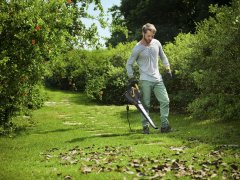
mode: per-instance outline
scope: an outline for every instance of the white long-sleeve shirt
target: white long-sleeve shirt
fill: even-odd
[[[159,55],[165,67],[170,66],[168,59],[165,54],[162,47],[161,43],[157,40],[156,39],[152,39],[152,40],[149,45],[150,46],[145,46],[138,42],[134,48],[132,53],[126,64],[127,73],[129,78],[134,77],[133,73],[134,74],[132,66],[135,61],[137,62],[139,68],[140,76],[140,80],[145,80],[153,82],[162,81],[162,77],[159,71],[158,61],[158,57]]]

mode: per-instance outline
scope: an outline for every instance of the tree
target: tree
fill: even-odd
[[[88,6],[90,3],[94,3],[96,9],[100,9],[102,13],[102,8],[99,0],[83,0],[79,3],[71,0],[41,0],[43,1],[35,0],[30,1],[26,0],[2,0],[0,4],[0,23],[0,83],[0,126],[7,126],[13,115],[25,108],[33,107],[34,105],[38,106],[43,102],[36,102],[39,96],[37,86],[43,82],[46,64],[59,56],[75,46],[83,47],[87,42],[87,45],[97,44],[96,27],[94,24],[89,28],[85,27],[80,18],[91,18],[87,13]]]
[[[108,12],[112,13],[112,23],[110,31],[111,33],[111,37],[115,37],[113,38],[108,38],[106,42],[106,46],[113,46],[113,47],[117,46],[118,43],[122,42],[126,42],[127,40],[128,35],[128,31],[126,25],[126,23],[122,14],[118,6],[114,5],[116,6],[114,6],[108,10]]]
[[[228,4],[231,0],[226,0],[222,1],[218,0],[199,0],[195,1],[185,0],[150,0],[122,0],[119,8],[120,14],[124,17],[125,25],[128,30],[128,41],[136,40],[141,38],[141,29],[142,25],[147,23],[147,22],[155,24],[157,28],[156,38],[160,40],[163,43],[168,42],[173,40],[175,36],[180,33],[195,32],[195,23],[199,22],[208,17],[210,14],[208,10],[209,5],[218,3],[220,5]],[[116,31],[114,31],[108,42],[115,42],[119,40],[120,35],[115,36]],[[120,39],[121,42],[125,41],[125,38]],[[116,18],[114,15],[112,19]],[[123,23],[121,21],[120,25]]]

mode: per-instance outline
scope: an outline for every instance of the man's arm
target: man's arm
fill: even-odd
[[[163,64],[166,69],[166,70],[170,70],[170,64],[167,57],[164,52],[162,46],[160,42],[159,51],[159,55],[161,59],[163,62]]]
[[[126,66],[127,74],[129,78],[133,78],[134,76],[134,74],[132,66],[134,62],[138,57],[138,52],[136,47],[134,47],[133,51],[126,64]]]
[[[168,59],[163,50],[161,43],[159,42],[160,43],[159,54],[159,55],[162,60],[166,70],[167,75],[171,78],[172,78],[172,74],[169,61],[168,60]]]

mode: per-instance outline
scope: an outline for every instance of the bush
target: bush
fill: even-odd
[[[71,1],[60,0],[56,1],[26,1],[16,0],[12,1],[4,0],[0,2],[0,43],[0,100],[0,126],[8,124],[8,123],[15,114],[26,106],[32,108],[39,107],[42,103],[42,98],[40,93],[37,89],[42,82],[46,72],[46,67],[49,61],[59,57],[73,47],[75,41],[76,42],[81,45],[91,42],[97,43],[96,38],[96,29],[94,25],[88,29],[83,25],[79,19],[79,17],[86,17],[87,15],[86,10],[88,2],[81,3],[82,7],[78,9],[75,3]],[[100,7],[99,2],[93,2],[97,4],[96,7]]]
[[[57,58],[50,63],[48,67],[48,74],[45,79],[45,83],[47,87],[56,88],[65,90],[84,91],[85,87],[86,79],[86,69],[84,61],[81,59],[85,59],[85,52],[83,51],[77,50],[73,50],[60,57]]]
[[[192,54],[194,54],[194,46],[196,39],[193,34],[187,33],[189,34],[179,34],[175,39],[173,43],[169,43],[164,46],[164,50],[170,62],[173,75],[173,79],[167,79],[166,75],[162,71],[164,81],[168,91],[170,99],[170,105],[173,110],[182,112],[186,112],[188,104],[193,101],[197,96],[198,98],[199,91],[196,85],[192,76],[193,69],[189,63],[192,59]]]
[[[126,102],[123,96],[122,96],[126,89],[127,81],[128,79],[125,67],[126,62],[130,55],[133,47],[137,43],[135,42],[125,44],[119,44],[116,48],[98,52],[103,55],[100,59],[96,53],[96,59],[102,63],[96,63],[100,66],[95,67],[95,65],[89,67],[88,75],[86,85],[86,89],[87,95],[91,98],[96,100],[101,103],[110,104],[122,104]]]
[[[230,119],[238,119],[240,114],[238,110],[240,103],[240,88],[239,86],[240,82],[239,78],[240,74],[239,67],[240,69],[240,53],[239,49],[240,45],[240,1],[233,1],[231,7],[224,7],[220,8],[216,6],[212,6],[211,9],[212,13],[215,13],[215,17],[209,19],[198,25],[196,37],[198,41],[195,45],[196,52],[193,57],[194,57],[190,64],[194,68],[193,77],[196,84],[201,91],[201,95],[189,106],[189,110],[196,116],[203,116],[207,118]]]
[[[231,7],[223,7],[211,6],[210,10],[215,16],[208,19],[197,25],[197,31],[195,35],[187,34],[180,34],[175,38],[175,42],[167,44],[165,47],[166,52],[171,62],[172,68],[174,71],[174,78],[171,84],[166,83],[170,92],[171,100],[184,107],[189,104],[188,110],[197,118],[237,119],[239,112],[237,109],[240,103],[239,99],[240,87],[239,89],[240,63],[239,59],[240,51],[239,52],[240,33],[239,27],[240,27],[240,1],[233,1]]]

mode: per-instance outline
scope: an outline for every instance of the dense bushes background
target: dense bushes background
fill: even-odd
[[[168,90],[171,101],[171,109],[184,112],[188,110],[194,116],[198,118],[237,119],[239,114],[238,110],[240,106],[239,90],[240,63],[239,58],[240,36],[239,31],[240,11],[240,4],[237,0],[232,2],[232,6],[228,7],[223,7],[211,6],[210,12],[215,15],[197,25],[197,30],[195,34],[184,34],[180,33],[173,42],[165,45],[164,49],[170,61],[173,72],[173,79],[167,79],[161,63],[159,64],[161,72]],[[126,103],[122,95],[125,90],[127,82],[127,78],[125,68],[125,64],[131,53],[132,49],[136,42],[125,44],[120,44],[115,48],[111,48],[103,50],[87,51],[81,51],[75,50],[67,55],[64,61],[54,63],[54,70],[51,79],[61,85],[59,87],[64,88],[62,81],[67,80],[67,86],[74,84],[76,90],[80,91],[85,90],[89,97],[105,104],[121,104]],[[153,107],[157,106],[157,102],[153,99]]]
[[[98,3],[98,1],[83,1],[80,9],[71,1],[22,1],[18,1],[1,1],[0,51],[0,126],[6,126],[13,115],[23,110],[38,108],[43,104],[45,98],[41,94],[43,81],[48,86],[68,90],[86,92],[88,97],[104,104],[122,104],[126,103],[123,96],[128,80],[125,68],[125,64],[131,53],[136,41],[124,44],[119,44],[113,48],[93,50],[83,50],[84,44],[97,44],[96,29],[94,25],[87,29],[77,17],[87,17],[86,11],[87,3],[93,2]],[[197,24],[195,34],[181,33],[171,42],[164,45],[164,50],[170,61],[173,72],[173,79],[167,79],[161,63],[159,64],[171,101],[171,109],[183,112],[188,110],[194,117],[203,119],[208,118],[237,120],[240,114],[240,90],[239,86],[240,66],[240,27],[240,0],[233,0],[231,6],[221,7],[211,5],[210,12],[213,16]],[[153,99],[152,107],[158,106],[157,102]],[[137,65],[134,70],[137,72]]]
[[[136,43],[136,42],[125,44],[120,44],[115,48],[111,48],[103,50],[84,51],[82,50],[74,50],[68,53],[63,59],[59,59],[53,62],[50,66],[51,72],[48,77],[46,81],[48,85],[59,88],[64,89],[73,89],[77,91],[85,91],[89,97],[101,103],[110,104],[121,104],[125,102],[124,98],[122,96],[125,90],[128,80],[125,68],[126,61],[130,55],[132,49]]]
[[[232,119],[238,120],[240,113],[239,109],[240,107],[240,86],[239,88],[240,80],[240,39],[240,1],[238,0],[232,2],[232,7],[217,8],[217,6],[211,7],[211,11],[216,14],[216,16],[198,25],[197,40],[195,44],[195,52],[189,65],[193,67],[193,78],[201,92],[200,96],[189,106],[189,109],[196,117]]]
[[[170,43],[165,47],[173,65],[173,68],[180,81],[178,85],[179,90],[177,90],[176,94],[180,93],[181,89],[184,89],[185,93],[189,98],[189,104],[188,109],[195,117],[203,119],[207,118],[226,119],[238,119],[239,115],[240,99],[239,77],[240,73],[239,69],[240,65],[239,57],[240,53],[240,21],[240,2],[237,0],[232,2],[232,7],[223,7],[211,6],[210,11],[216,15],[198,24],[197,31],[194,35],[187,34],[183,35],[181,34],[176,38],[174,43]],[[184,96],[180,96],[180,99],[185,100]]]

